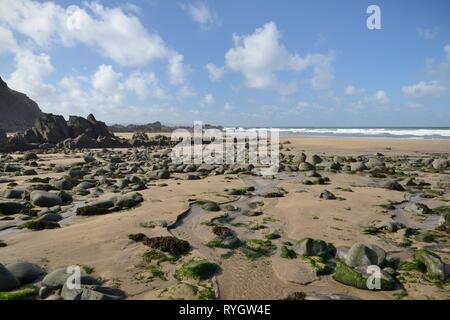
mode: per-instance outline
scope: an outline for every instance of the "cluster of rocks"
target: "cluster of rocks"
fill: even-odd
[[[124,292],[116,288],[104,287],[99,279],[87,274],[79,267],[80,272],[79,287],[74,279],[76,268],[60,268],[46,274],[38,265],[28,262],[18,262],[6,265],[0,264],[0,300],[100,300],[122,300],[126,297]]]
[[[50,146],[54,146],[62,148],[107,148],[124,147],[129,146],[127,142],[114,136],[108,129],[105,123],[96,120],[91,113],[86,119],[78,116],[70,116],[67,122],[62,115],[44,114],[36,120],[34,127],[23,132],[15,134],[7,139],[3,149],[24,149],[39,148],[44,149]]]

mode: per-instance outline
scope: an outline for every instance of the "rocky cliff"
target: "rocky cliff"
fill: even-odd
[[[0,78],[0,129],[9,132],[26,130],[32,127],[37,119],[43,115],[38,105],[24,94],[10,89],[6,83]]]

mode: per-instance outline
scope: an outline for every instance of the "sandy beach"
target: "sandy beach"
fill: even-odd
[[[325,268],[330,262],[308,255],[302,256],[299,241],[306,238],[322,240],[335,248],[350,247],[358,243],[378,246],[386,252],[386,259],[412,261],[417,249],[426,247],[435,249],[444,263],[449,263],[448,234],[437,230],[439,217],[437,213],[427,216],[417,213],[407,213],[403,208],[413,202],[412,197],[425,194],[423,188],[405,184],[409,178],[430,183],[429,189],[441,191],[434,198],[413,198],[429,208],[448,207],[449,198],[449,171],[407,166],[408,161],[448,157],[450,141],[291,137],[281,139],[284,157],[301,155],[303,151],[308,162],[316,154],[323,160],[314,169],[305,171],[284,170],[271,179],[241,173],[207,174],[190,181],[184,173],[172,173],[169,179],[148,180],[140,191],[144,202],[129,209],[96,216],[75,216],[60,228],[36,231],[18,228],[26,219],[20,214],[13,219],[0,219],[0,240],[7,245],[0,249],[0,261],[5,265],[19,261],[29,261],[49,271],[69,265],[88,266],[92,274],[102,279],[105,286],[118,287],[126,293],[128,299],[161,299],[187,297],[198,298],[198,288],[204,288],[222,299],[282,299],[297,291],[313,297],[340,295],[364,299],[450,299],[448,286],[437,285],[421,272],[394,271],[402,286],[390,291],[372,291],[355,288],[335,280],[332,273],[318,272],[318,264]],[[61,154],[38,154],[36,170],[39,178],[49,177],[54,180],[66,176],[69,168],[84,168],[91,171],[108,163],[107,152],[91,152],[97,161],[86,164],[81,153]],[[188,241],[193,250],[175,261],[148,262],[145,258],[150,249],[143,243],[130,240],[129,235],[143,233],[146,237],[171,236]],[[222,270],[209,280],[185,279],[176,276],[176,271],[191,260],[200,258],[218,264]],[[351,171],[326,169],[335,156],[341,157],[341,162],[364,157],[382,159],[385,177],[374,175],[375,170]],[[229,228],[244,245],[243,249],[212,247],[207,244],[216,238],[211,229],[214,225]],[[102,178],[90,175],[83,181],[97,181],[96,186],[106,190],[96,195],[72,191],[74,202],[81,203],[107,199],[117,192],[126,193],[128,189],[109,191],[98,182]],[[29,189],[32,184],[29,177],[2,172],[2,178],[11,178],[15,184],[0,183],[1,194],[10,189]],[[369,228],[387,221],[395,221],[409,224],[394,232],[365,232]],[[270,241],[270,249],[259,257],[252,258],[247,249],[255,238],[260,246],[269,245],[260,241]],[[405,235],[405,227],[415,228],[420,233],[435,234],[432,242],[423,242],[423,237]],[[129,149],[112,152],[121,154],[125,162],[123,168],[139,159]],[[393,179],[405,187],[402,192],[381,186],[383,181]],[[200,205],[205,201],[212,201],[220,206],[219,211],[209,212]],[[283,191],[283,197],[269,197],[264,194],[276,188]],[[284,248],[297,252],[296,257],[291,259],[282,258]],[[324,190],[331,192],[337,200],[327,200],[320,196]],[[233,195],[225,190],[241,190],[246,187],[253,187],[241,195]],[[138,171],[120,177],[146,176]],[[61,165],[66,169],[57,174],[51,169]],[[313,182],[319,176],[328,178],[324,183]],[[189,214],[180,220],[180,215],[190,208]],[[12,156],[20,162],[22,155],[17,153]],[[69,210],[72,206],[61,206],[61,212]],[[398,168],[393,174],[386,168]],[[392,208],[387,208],[386,203],[393,203]],[[21,161],[24,167],[30,163]],[[256,210],[259,214],[247,214]]]

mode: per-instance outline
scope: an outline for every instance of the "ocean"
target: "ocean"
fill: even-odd
[[[304,136],[327,137],[348,137],[371,138],[416,139],[450,139],[450,127],[301,127],[295,128],[291,127],[287,128],[280,127],[273,129],[278,129],[280,133],[280,136]],[[259,130],[269,128],[234,128],[238,130],[250,129]]]

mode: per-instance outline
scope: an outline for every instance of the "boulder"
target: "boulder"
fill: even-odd
[[[369,290],[368,283],[368,279],[373,275],[368,272],[367,267],[363,267],[353,268],[337,260],[336,265],[336,271],[333,277],[336,281],[346,285],[361,289]],[[396,283],[394,279],[387,273],[380,269],[380,288],[377,290],[394,290],[396,287]]]
[[[142,242],[146,245],[159,250],[170,253],[174,255],[180,255],[188,253],[190,250],[190,246],[189,242],[170,236],[164,236],[149,238],[143,234],[135,234],[128,237],[133,240],[138,242]]]
[[[38,136],[42,137],[43,142],[47,142],[52,144],[56,144],[70,137],[70,129],[67,124],[63,116],[59,115],[45,114],[36,120],[35,126],[36,132]]]
[[[20,281],[2,264],[0,264],[0,292],[5,291],[10,291],[15,289],[19,287],[20,285]]]
[[[446,281],[445,265],[437,254],[429,250],[425,249],[418,249],[415,254],[415,259],[419,261],[425,265],[427,272],[430,276],[438,279],[442,281]]]
[[[140,193],[134,192],[136,193],[130,193],[123,195],[119,195],[111,199],[115,206],[123,209],[126,208],[131,208],[144,201],[143,197]]]
[[[414,203],[410,205],[409,205],[404,208],[405,211],[415,214],[424,215],[428,214],[432,214],[433,212],[427,205],[420,203]]]
[[[385,251],[381,248],[375,245],[369,244],[366,245],[361,243],[357,243],[352,246],[347,253],[345,259],[346,264],[352,267],[359,267],[373,265],[381,266],[384,262],[386,257]]]
[[[315,170],[315,166],[312,164],[307,162],[303,162],[299,165],[298,170],[301,171],[310,171]]]
[[[22,158],[22,159],[27,161],[32,160],[37,160],[38,158],[37,154],[32,152],[26,152]]]
[[[71,190],[73,189],[73,185],[72,180],[70,177],[62,177],[62,178],[52,181],[52,185],[56,188],[60,190]]]
[[[311,160],[312,164],[316,165],[321,163],[323,161],[321,157],[315,154],[313,156],[312,154]]]
[[[360,172],[366,170],[368,170],[367,169],[366,165],[362,162],[354,162],[350,164],[350,170],[356,172]]]
[[[63,287],[67,282],[67,281],[72,274],[68,273],[66,268],[61,268],[53,271],[46,275],[42,281],[42,285],[54,289],[59,289]],[[85,285],[98,285],[97,279],[88,275],[81,274],[80,280],[80,284]]]
[[[7,215],[11,215],[19,213],[25,208],[25,205],[23,203],[14,201],[0,201],[0,214]]]
[[[328,190],[324,190],[320,195],[321,200],[322,199],[329,200],[335,200],[337,199],[335,195],[329,191]]]
[[[317,240],[309,238],[305,238],[297,242],[295,249],[295,251],[298,255],[303,256],[321,256],[323,257],[327,255],[330,251],[330,249],[328,245],[325,241],[321,240]]]
[[[6,265],[6,267],[19,281],[22,285],[34,282],[37,279],[44,274],[43,270],[37,265],[29,262],[18,262],[10,264]]]
[[[366,165],[369,169],[373,169],[379,167],[384,167],[385,165],[384,161],[378,158],[372,158],[367,161]]]
[[[437,170],[444,170],[448,168],[449,166],[449,162],[448,160],[444,158],[439,158],[441,159],[435,159],[432,164],[433,168]]]
[[[389,190],[400,191],[405,191],[404,187],[398,182],[394,180],[389,180],[381,183],[381,188],[384,188]]]
[[[4,191],[3,196],[4,198],[9,199],[25,199],[29,197],[29,193],[27,190],[23,189],[8,189]]]
[[[31,192],[30,197],[31,203],[35,206],[42,207],[46,207],[61,206],[63,203],[61,197],[54,193],[47,192],[43,191],[36,190]]]

